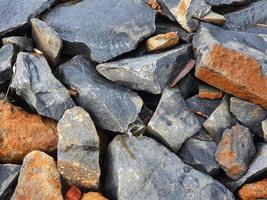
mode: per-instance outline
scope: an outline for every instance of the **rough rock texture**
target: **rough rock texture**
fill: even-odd
[[[250,1],[248,0],[205,0],[207,3],[213,6],[229,5],[236,4],[242,4],[247,3]]]
[[[179,88],[181,92],[183,97],[186,99],[190,97],[197,92],[198,82],[194,76],[189,73],[190,74],[188,74],[177,83],[176,87],[178,87]]]
[[[77,186],[90,189],[98,189],[99,183],[100,172],[99,161],[99,138],[94,124],[91,118],[87,112],[83,108],[79,107],[74,107],[74,108],[67,110],[64,114],[62,118],[58,123],[57,128],[59,137],[58,146],[58,168],[62,176],[71,184],[77,185]]]
[[[20,165],[8,164],[3,164],[5,165],[0,164],[0,199],[2,200],[6,200],[10,199],[14,185],[15,182],[19,174],[20,169]]]
[[[147,127],[147,131],[148,131],[150,135],[157,139],[162,143],[173,150],[175,152],[177,152],[186,139],[190,137],[196,133],[202,128],[197,118],[194,113],[187,108],[184,100],[179,89],[177,88],[172,88],[166,87],[162,95],[161,99],[156,110],[151,119]]]
[[[194,37],[193,44],[195,52],[197,56],[197,64],[195,74],[198,78],[224,91],[240,98],[257,104],[267,109],[267,80],[265,76],[267,73],[267,57],[266,59],[267,43],[266,36],[260,34],[232,31],[227,31],[216,26],[204,23],[201,26]]]
[[[5,163],[18,163],[22,161],[25,155],[34,150],[39,150],[47,152],[51,152],[57,148],[57,141],[58,141],[56,128],[56,124],[53,120],[43,118],[37,115],[31,114],[24,112],[21,108],[12,106],[11,104],[6,103],[4,104],[0,102],[0,141],[0,162]]]
[[[12,67],[15,61],[14,61],[16,54],[16,50],[13,45],[9,44],[8,45],[4,45],[0,50],[0,83],[4,82],[5,81],[10,80],[12,76]]]
[[[216,153],[216,159],[220,165],[224,170],[229,177],[235,180],[239,179],[243,175],[245,174],[253,157],[256,152],[253,141],[253,136],[249,130],[249,129],[244,127],[240,125],[236,125],[230,129],[226,129],[223,134],[222,138],[218,146]]]
[[[89,193],[84,193],[81,199],[82,200],[109,200],[100,194],[101,193],[95,192],[87,192]]]
[[[267,141],[267,119],[266,119],[262,121],[261,126],[263,133],[263,138],[266,143]]]
[[[158,2],[158,0],[148,0],[147,3],[150,7],[157,11],[157,12],[162,14],[161,6]]]
[[[61,4],[50,12],[44,17],[44,21],[58,32],[61,38],[68,43],[73,52],[77,52],[90,55],[91,59],[97,62],[104,62],[124,53],[133,50],[142,39],[154,33],[155,29],[155,11],[148,6],[143,0],[128,1],[122,0],[108,0],[104,1],[94,0],[88,1],[81,1],[83,2]]]
[[[39,14],[41,13],[51,6],[55,1],[56,0],[19,0],[21,1],[13,0],[0,0],[0,19],[1,17],[0,26],[0,35],[4,35],[6,33],[16,29],[25,25],[29,22],[30,18],[34,17]]]
[[[61,50],[63,46],[62,40],[60,38],[57,32],[50,27],[44,22],[36,18],[32,19],[31,20],[32,30],[32,34],[35,42],[38,49],[42,51],[47,59],[53,66],[57,66],[61,55]]]
[[[201,98],[212,99],[221,99],[223,96],[224,95],[222,91],[218,89],[208,85],[204,84],[200,84],[199,87],[199,92],[198,96]]]
[[[238,194],[241,200],[247,200],[266,199],[267,197],[267,179],[263,179],[263,180],[248,184],[244,185],[239,191]]]
[[[125,199],[133,200],[142,199],[168,199],[189,200],[228,199],[226,200],[234,199],[233,195],[222,185],[210,177],[202,173],[183,163],[177,156],[155,141],[151,138],[143,137],[138,138],[126,136],[117,136],[111,143],[108,148],[107,155],[107,167],[108,172],[104,180],[105,186],[104,184],[105,191],[109,194],[111,198],[124,200]]]
[[[208,174],[212,176],[218,174],[220,167],[215,158],[216,148],[217,150],[217,145],[215,142],[211,141],[202,141],[197,139],[191,138],[189,138],[183,145],[181,149],[179,150],[178,154],[181,159],[187,164],[197,169],[198,170]]]
[[[3,45],[8,44],[12,44],[18,47],[23,50],[30,51],[34,50],[33,49],[33,40],[31,38],[19,36],[9,36],[11,37],[6,37],[2,39],[2,41]]]
[[[120,84],[131,88],[137,90],[141,90],[149,92],[155,94],[161,94],[168,83],[170,79],[180,71],[189,58],[192,52],[190,45],[184,45],[168,51],[160,53],[147,55],[135,58],[126,59],[113,62],[110,62],[98,65],[97,68],[98,72],[110,80],[114,81]]]
[[[66,194],[65,199],[68,200],[79,200],[81,199],[81,195],[82,195],[81,191],[77,186],[73,185],[72,185]]]
[[[43,56],[20,52],[18,55],[16,65],[16,72],[12,80],[11,88],[15,90],[16,94],[20,96],[33,108],[41,115],[57,120],[61,118],[65,110],[74,106],[74,103],[71,98],[66,88],[54,77],[48,64],[46,60]]]
[[[42,152],[38,151],[33,151],[24,158],[19,177],[17,186],[11,200],[27,200],[29,199],[36,200],[34,199],[45,200],[51,199],[56,200],[63,200],[63,197],[61,193],[61,188],[60,175],[57,169],[56,163],[53,158]]]

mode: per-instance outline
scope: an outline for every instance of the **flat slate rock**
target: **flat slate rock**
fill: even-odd
[[[23,26],[27,24],[31,18],[32,18],[40,14],[51,6],[55,1],[56,0],[19,0],[21,1],[13,0],[0,0],[0,19],[1,17],[0,26],[0,35],[3,35],[7,33]]]
[[[237,5],[244,4],[249,2],[249,0],[205,0],[207,3],[213,6],[217,6],[228,5]]]
[[[151,138],[142,136],[138,138],[118,135],[110,144],[107,151],[107,172],[104,178],[104,190],[112,199],[129,200],[149,199],[158,200],[162,199],[175,200],[193,200],[226,199],[228,200],[235,199],[232,193],[221,184],[209,176],[202,173],[183,163],[181,159]]]
[[[178,74],[186,63],[192,53],[191,45],[184,45],[165,52],[154,54],[150,54],[135,58],[125,59],[117,61],[104,63],[97,66],[97,71],[110,80],[132,89],[146,91],[153,94],[161,94],[171,78],[176,74]]]
[[[24,53],[22,52],[18,54],[16,65],[16,72],[12,80],[11,89],[15,90],[16,94],[20,96],[33,108],[37,111],[37,113],[43,116],[58,120],[62,117],[65,110],[74,106],[75,105],[70,96],[66,88],[54,77],[48,64],[46,60],[43,56],[39,55],[35,55],[30,53]]]
[[[19,49],[29,51],[33,51],[33,40],[31,38],[20,36],[9,36],[11,37],[6,37],[2,39],[2,43],[5,45],[6,44],[12,44],[18,47]]]
[[[155,16],[156,12],[146,4],[144,0],[124,1],[126,0],[85,0],[77,3],[69,3],[61,4],[55,8],[44,17],[44,21],[58,32],[62,40],[68,43],[69,53],[80,53],[90,55],[91,60],[98,62],[104,62],[124,53],[134,50],[141,40],[155,32]]]
[[[73,90],[77,93],[74,97],[79,105],[89,112],[95,123],[102,128],[111,131],[124,133],[130,124],[137,120],[138,114],[141,110],[143,103],[142,99],[134,92],[128,89],[122,87],[104,78],[96,71],[95,66],[86,56],[78,55],[73,58],[69,61],[59,66],[57,72],[58,77],[69,89]]]

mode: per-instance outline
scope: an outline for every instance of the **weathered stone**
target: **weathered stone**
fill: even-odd
[[[109,200],[100,194],[101,193],[95,192],[87,192],[89,193],[84,193],[81,199],[82,200]]]
[[[215,158],[216,148],[217,150],[217,145],[215,142],[211,141],[202,141],[197,139],[191,138],[189,138],[183,145],[181,149],[179,150],[178,154],[181,159],[187,164],[199,170],[212,176],[217,175],[220,169],[220,167]]]
[[[158,94],[162,93],[164,89],[167,85],[170,79],[180,71],[192,53],[190,45],[184,45],[168,51],[160,53],[155,54],[151,54],[140,57],[127,59],[111,62],[101,64],[97,66],[97,71],[110,80],[131,88],[137,90],[141,90],[149,92],[154,94]]]
[[[167,87],[164,91],[162,95],[161,99],[156,110],[149,123],[147,127],[149,134],[157,139],[165,145],[170,148],[174,151],[177,152],[185,141],[185,140],[193,135],[198,132],[202,128],[197,118],[194,113],[189,110],[186,106],[185,102],[178,88],[169,88]]]
[[[87,1],[80,1],[82,2],[61,4],[55,8],[44,17],[44,21],[58,32],[62,40],[68,43],[71,53],[76,53],[88,54],[93,61],[100,62],[104,62],[124,53],[128,52],[136,48],[137,45],[141,40],[155,32],[155,16],[156,12],[147,5],[144,0],[127,1],[123,0],[109,0],[103,1],[95,0]]]
[[[266,118],[267,114],[267,111],[259,106],[258,106],[255,104],[245,101],[239,99],[234,97],[231,97],[230,102],[230,110],[233,115],[245,126],[248,128],[254,133],[261,137],[263,136],[263,131],[261,125],[261,121],[262,121]]]
[[[53,66],[57,66],[61,55],[61,50],[63,46],[62,40],[59,37],[58,33],[50,27],[44,22],[36,18],[32,18],[34,19],[31,19],[32,30],[32,34],[35,42],[38,49],[42,51],[47,59]]]
[[[223,134],[222,138],[218,146],[216,153],[216,159],[220,165],[229,177],[235,180],[239,179],[243,175],[245,174],[253,157],[256,152],[253,141],[253,136],[249,130],[249,129],[244,127],[240,125],[236,125],[230,129],[226,129]]]
[[[42,152],[38,151],[33,151],[24,158],[19,177],[17,186],[11,200],[33,199],[46,200],[50,199],[57,200],[64,200],[61,192],[61,188],[60,175],[57,169],[56,163],[53,158]]]
[[[14,0],[10,0],[8,1],[4,0],[0,0],[0,19],[1,17],[0,26],[0,35],[4,35],[6,33],[21,27],[27,24],[31,18],[32,18],[40,14],[52,5],[55,1],[56,0],[19,0],[21,1]]]
[[[15,90],[16,94],[22,97],[30,106],[36,110],[38,114],[57,120],[61,118],[65,110],[74,106],[74,103],[71,98],[66,88],[54,77],[48,64],[46,60],[43,56],[26,53],[22,52],[18,54],[16,64],[16,72],[12,80],[11,88]]]
[[[129,200],[146,199],[162,199],[191,200],[228,199],[226,200],[234,199],[233,195],[222,185],[209,176],[202,173],[185,164],[173,153],[152,139],[142,136],[137,138],[135,137],[124,136],[118,135],[110,144],[107,151],[107,172],[104,181],[105,192],[113,199]]]
[[[0,199],[2,200],[6,200],[10,199],[14,185],[15,182],[19,174],[20,169],[20,165],[8,164],[1,165],[0,163]]]
[[[248,184],[244,185],[239,191],[238,194],[241,200],[246,200],[267,199],[267,179],[263,179],[263,180]]]
[[[81,198],[81,191],[77,186],[73,185],[72,185],[66,194],[66,195],[65,199],[68,200],[80,200]]]
[[[200,84],[199,87],[199,92],[198,96],[201,98],[212,99],[221,99],[223,96],[223,92],[220,90],[209,85],[205,84]]]
[[[197,92],[198,86],[198,81],[194,76],[189,73],[185,77],[180,80],[176,86],[176,87],[180,89],[181,92],[183,97],[186,99],[190,97]]]
[[[263,138],[266,143],[267,141],[267,119],[266,119],[261,122],[261,126],[263,133]]]
[[[225,23],[225,19],[224,16],[219,14],[212,11],[211,10],[208,14],[201,18],[198,19],[200,19],[207,22],[215,24],[222,25]]]
[[[218,6],[227,5],[238,4],[242,4],[247,3],[250,1],[248,0],[205,0],[207,3],[213,6]]]
[[[33,49],[33,40],[31,38],[19,36],[9,36],[11,37],[6,37],[2,39],[2,43],[5,45],[8,44],[12,44],[23,50],[30,51],[34,50]]]
[[[265,77],[267,73],[267,57],[266,59],[267,43],[266,36],[260,34],[232,31],[227,31],[221,28],[209,24],[203,23],[195,35],[193,42],[194,49],[197,56],[197,64],[195,74],[198,78],[213,86],[214,86],[224,91],[240,98],[257,104],[267,109],[267,80]]]
[[[57,148],[57,140],[58,142],[56,127],[56,123],[49,119],[43,118],[37,115],[31,114],[24,112],[21,108],[13,106],[8,103],[0,103],[0,142],[0,162],[5,163],[18,163],[22,161],[25,155],[34,150],[39,150],[47,152],[51,152]]]
[[[161,6],[158,2],[157,0],[148,0],[147,3],[148,5],[159,13],[162,14],[162,11]]]
[[[213,140],[211,136],[208,134],[204,128],[202,128],[199,132],[192,136],[192,138],[193,138],[203,141],[212,141]]]
[[[81,106],[88,111],[96,124],[104,129],[116,132],[125,132],[130,124],[136,120],[143,104],[142,100],[136,93],[131,91],[105,79],[95,70],[95,65],[85,56],[78,55],[66,63],[59,66],[58,71],[58,76],[66,86],[73,90],[77,91],[77,95],[74,97],[80,106]]]
[[[80,187],[92,189],[98,189],[99,183],[100,172],[99,161],[99,138],[94,124],[91,118],[87,112],[80,107],[74,107],[74,108],[67,110],[64,114],[62,118],[58,123],[57,128],[59,137],[58,146],[58,160],[57,162],[59,170],[62,176],[71,184],[76,185]]]

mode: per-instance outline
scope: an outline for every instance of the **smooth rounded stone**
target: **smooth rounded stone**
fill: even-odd
[[[58,136],[57,138],[56,124],[53,120],[47,119],[35,114],[30,114],[22,110],[21,108],[13,106],[8,103],[0,103],[0,148],[0,163],[18,163],[22,162],[23,158],[30,152],[34,150],[39,150],[44,151],[49,153],[53,151],[57,148]]]
[[[147,5],[144,0],[124,1],[126,0],[85,0],[77,3],[69,3],[61,4],[55,8],[44,17],[44,21],[58,32],[60,37],[68,44],[68,53],[72,54],[76,54],[80,53],[89,55],[92,60],[100,63],[111,59],[117,56],[135,49],[140,41],[155,32],[155,16],[156,12]]]
[[[0,0],[0,19],[1,17],[0,26],[0,35],[3,35],[18,28],[25,26],[29,21],[32,18],[40,14],[51,6],[55,1],[56,0],[19,0],[21,1],[13,0]]]
[[[199,87],[199,92],[198,97],[206,99],[219,99],[223,98],[224,93],[220,90],[216,88],[206,84],[200,84]]]
[[[146,199],[150,199],[157,200],[161,199],[176,200],[189,200],[228,199],[226,200],[234,199],[234,196],[221,184],[209,176],[204,174],[185,164],[181,160],[181,159],[151,138],[142,136],[138,138],[118,135],[110,144],[107,151],[107,172],[104,178],[104,191],[109,194],[111,199],[129,200]]]
[[[53,158],[42,152],[38,151],[33,151],[24,158],[19,177],[17,186],[11,200],[20,200],[24,199],[41,200],[46,200],[50,199],[57,200],[63,200],[63,197],[61,191],[60,173],[59,173],[55,162]]]
[[[266,191],[267,185],[267,179],[264,179],[259,181],[251,183],[245,185],[239,190],[238,195],[241,200],[263,199],[267,199],[267,189]]]
[[[95,66],[86,56],[78,55],[73,58],[69,61],[59,66],[57,72],[58,78],[69,88],[77,92],[77,95],[74,97],[77,103],[85,109],[90,115],[96,124],[103,129],[123,133],[127,130],[128,126],[136,120],[138,116],[138,114],[141,110],[143,103],[142,99],[134,92],[128,89],[122,87],[105,79],[96,71]]]
[[[11,195],[12,195],[13,189],[14,186],[20,171],[20,165],[8,164],[0,164],[0,199],[2,200],[6,200],[10,199]]]
[[[32,34],[35,42],[38,49],[42,51],[47,59],[54,67],[57,66],[60,59],[61,54],[61,50],[63,46],[63,43],[58,34],[55,30],[50,27],[44,22],[36,18],[33,18],[32,20],[31,18]]]
[[[207,3],[213,6],[217,6],[228,5],[233,5],[238,4],[238,5],[247,3],[250,1],[248,0],[205,0]]]
[[[81,199],[82,200],[109,200],[100,194],[102,193],[94,192],[87,192],[89,193],[84,193]]]
[[[167,87],[164,91],[161,98],[157,108],[150,121],[147,127],[147,130],[150,135],[158,140],[165,145],[170,148],[176,153],[180,148],[187,138],[191,137],[201,129],[201,125],[198,120],[194,113],[190,111],[187,107],[179,89],[177,88],[171,88]]]
[[[18,54],[16,64],[16,72],[14,76],[10,87],[15,91],[17,95],[22,97],[31,107],[37,111],[37,113],[43,116],[58,120],[62,117],[65,110],[74,106],[75,105],[70,96],[66,88],[56,79],[52,73],[50,68],[46,60],[43,56],[29,53],[24,53],[22,52]]]
[[[83,188],[92,189],[98,189],[99,185],[100,172],[99,161],[99,138],[94,124],[90,116],[83,108],[79,107],[75,107],[70,109],[65,112],[62,118],[58,123],[57,128],[59,137],[58,146],[58,157],[57,165],[58,163],[58,168],[62,176],[70,183]]]
[[[9,36],[11,37],[6,37],[2,39],[2,41],[3,45],[10,44],[12,44],[23,50],[30,51],[34,50],[33,49],[33,40],[31,38],[19,36]]]
[[[181,159],[187,164],[197,169],[198,170],[208,174],[212,176],[217,175],[220,171],[220,166],[216,160],[215,158],[216,148],[217,150],[217,145],[215,142],[211,141],[204,141],[192,138],[189,138],[183,145],[181,149],[179,150],[178,154]]]
[[[267,141],[267,119],[266,119],[261,122],[261,126],[263,133],[263,138],[266,143]]]
[[[263,131],[261,126],[261,122],[265,119],[267,115],[267,111],[259,106],[255,104],[239,99],[235,97],[231,97],[230,102],[230,110],[233,115],[245,126],[247,127],[254,133],[261,137],[263,136]]]
[[[165,52],[154,54],[150,54],[135,58],[125,59],[117,61],[105,63],[97,65],[97,71],[110,80],[118,83],[124,86],[137,90],[146,91],[153,94],[161,94],[171,78],[179,72],[190,57],[192,52],[191,45],[184,45]]]
[[[65,196],[65,199],[68,200],[80,200],[81,198],[82,193],[81,191],[77,186],[73,185],[68,190]]]

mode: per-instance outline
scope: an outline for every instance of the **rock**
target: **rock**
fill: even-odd
[[[181,159],[187,164],[197,169],[198,170],[213,176],[218,174],[220,170],[220,167],[215,158],[216,148],[217,150],[217,145],[215,142],[211,141],[202,141],[197,139],[191,138],[189,138],[183,145],[181,149],[179,150],[178,154]]]
[[[65,110],[74,106],[74,103],[71,98],[67,90],[53,75],[49,66],[47,62],[43,56],[20,52],[18,55],[16,63],[16,72],[12,80],[11,89],[15,90],[16,94],[20,96],[33,108],[37,111],[37,113],[43,116],[58,120],[61,118]]]
[[[222,185],[209,176],[202,173],[185,164],[173,153],[152,139],[147,137],[142,136],[138,138],[118,135],[110,144],[107,151],[107,173],[104,179],[104,191],[109,194],[111,199],[129,199],[133,200],[142,199],[164,199],[193,200],[224,199],[234,199],[233,195]]]
[[[56,163],[53,158],[42,152],[38,151],[33,151],[24,158],[19,177],[17,186],[11,200],[33,199],[46,200],[50,199],[57,200],[63,200],[63,197],[61,193],[61,188],[60,175],[57,169]]]
[[[225,23],[225,19],[224,16],[219,14],[212,11],[211,10],[208,14],[201,18],[198,19],[211,23],[215,24],[222,25]]]
[[[241,200],[245,200],[260,199],[266,199],[267,197],[267,190],[266,192],[267,184],[267,179],[263,179],[263,180],[248,184],[245,185],[239,190],[238,194]]]
[[[59,137],[58,146],[58,160],[57,162],[59,170],[64,179],[65,179],[71,184],[77,185],[77,186],[90,189],[97,189],[99,185],[100,170],[99,163],[99,138],[94,124],[91,118],[87,112],[80,107],[74,107],[74,108],[67,110],[64,114],[62,118],[58,123],[57,128]]]
[[[34,19],[31,19],[32,30],[32,34],[35,42],[38,49],[42,51],[47,59],[52,65],[53,66],[57,66],[61,55],[61,50],[63,46],[62,40],[59,37],[58,33],[50,27],[44,22],[36,18],[32,18]]]
[[[267,58],[266,60],[267,42],[265,36],[260,34],[224,30],[218,27],[209,24],[203,23],[195,35],[193,42],[194,49],[197,56],[197,64],[195,74],[196,77],[213,86],[225,92],[240,98],[257,104],[267,109],[267,79],[264,78],[267,73]]]
[[[0,139],[0,163],[20,163],[23,159],[25,155],[34,150],[39,150],[47,152],[51,152],[57,148],[57,140],[58,142],[56,127],[56,123],[49,119],[43,118],[37,115],[27,113],[20,108],[12,105],[8,103],[0,103]]]
[[[4,0],[0,0],[0,16],[1,20],[0,25],[0,35],[3,35],[16,29],[25,26],[29,22],[30,18],[32,18],[40,14],[51,6],[55,1],[56,0],[19,0],[21,1],[14,0],[10,0],[8,1]]]
[[[199,132],[192,136],[192,138],[193,138],[203,141],[212,141],[213,140],[211,136],[208,134],[204,128],[202,128]]]
[[[249,128],[252,132],[257,134],[258,136],[262,137],[263,135],[263,131],[261,127],[261,122],[265,119],[267,115],[267,111],[259,106],[258,106],[255,104],[245,101],[239,99],[234,97],[231,97],[230,102],[230,110],[233,115],[245,126]]]
[[[108,79],[128,87],[136,90],[140,90],[149,92],[153,94],[161,94],[171,78],[175,75],[178,74],[191,55],[191,45],[184,45],[165,52],[155,54],[151,54],[135,58],[126,59],[102,64],[98,65],[97,68],[98,72],[100,73]]]
[[[261,122],[261,126],[263,133],[263,138],[266,143],[267,141],[267,119],[266,119]]]
[[[192,96],[192,94],[195,94],[197,90],[198,86],[198,81],[194,76],[189,73],[185,77],[180,80],[176,86],[176,87],[180,89],[181,92],[183,97],[186,99]]]
[[[8,164],[3,164],[5,165],[0,164],[0,183],[1,181],[0,190],[0,199],[5,200],[11,199],[9,198],[11,197],[13,190],[14,184],[16,181],[19,174],[20,169],[20,165]]]
[[[239,179],[243,175],[245,174],[253,157],[256,152],[253,141],[253,136],[249,130],[249,129],[244,127],[240,125],[236,125],[230,129],[226,129],[223,134],[222,138],[218,146],[216,153],[216,159],[220,165],[229,177],[235,180]]]
[[[155,32],[155,11],[145,4],[144,0],[127,1],[123,0],[108,0],[104,1],[93,0],[74,3],[69,3],[61,4],[55,8],[44,17],[44,21],[58,32],[60,37],[68,44],[68,53],[72,54],[76,54],[80,53],[90,55],[91,60],[98,62],[104,62],[124,53],[134,50],[140,41]]]
[[[150,7],[157,11],[157,12],[162,14],[161,6],[160,5],[157,0],[148,0],[147,3]]]
[[[207,3],[213,6],[218,6],[227,5],[244,4],[249,2],[249,0],[205,0]]]
[[[84,193],[81,199],[82,200],[109,200],[100,194],[101,193],[95,192],[87,192],[89,193]]]
[[[193,135],[198,132],[202,128],[197,118],[194,113],[187,108],[184,100],[179,89],[175,88],[169,88],[167,87],[164,91],[160,101],[157,108],[148,125],[147,130],[151,136],[157,139],[162,143],[173,150],[175,152],[177,152],[185,141],[185,140]]]
[[[200,84],[199,87],[199,92],[198,96],[201,98],[212,99],[219,99],[223,98],[223,94],[224,95],[222,91],[209,85],[205,84]]]
[[[72,185],[68,191],[65,198],[67,200],[80,200],[81,198],[81,191],[77,186],[73,185]]]
[[[9,36],[11,37],[6,37],[2,39],[2,43],[5,45],[8,44],[12,44],[23,50],[29,51],[33,51],[33,40],[31,38],[19,36]]]

